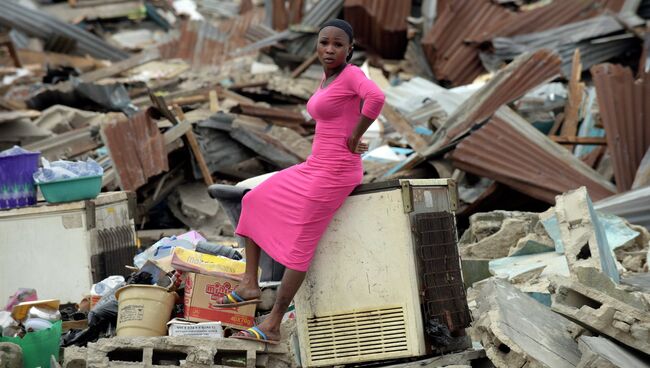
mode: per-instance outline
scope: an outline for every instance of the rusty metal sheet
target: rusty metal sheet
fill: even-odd
[[[615,178],[618,190],[622,192],[631,189],[638,168],[646,152],[650,146],[650,88],[650,75],[644,73],[639,80],[635,80],[632,70],[621,65],[607,64],[600,64],[591,69],[596,89],[601,117],[606,133],[606,137],[610,154],[612,155]]]
[[[399,59],[403,58],[407,45],[407,18],[411,13],[411,1],[379,0],[346,0],[344,4],[344,19],[350,23],[355,31],[355,41],[385,58],[394,59]]]
[[[515,13],[510,17],[503,18],[494,23],[488,28],[477,29],[468,38],[469,41],[481,43],[489,41],[495,37],[506,37],[537,32],[553,28],[593,17],[602,13],[604,9],[611,10],[617,12],[621,10],[624,0],[596,1],[574,0],[559,0],[531,10]]]
[[[555,196],[570,190],[585,186],[594,200],[599,200],[615,194],[614,186],[569,152],[538,131],[513,111],[504,107],[483,126],[461,142],[450,155],[456,167],[467,172],[493,179],[530,196],[552,204],[555,200]]]
[[[483,28],[489,28],[496,23],[513,16],[513,13],[498,5],[494,4],[489,0],[447,0],[441,7],[440,12],[432,28],[422,39],[422,45],[437,79],[448,81],[455,86],[466,84],[471,82],[484,71],[478,53],[478,48],[465,42],[468,36]]]
[[[185,60],[194,67],[213,65],[219,65],[235,56],[230,52],[242,48],[251,42],[246,38],[247,30],[254,25],[260,23],[263,18],[263,9],[255,9],[234,18],[221,22],[218,27],[206,22],[196,21],[198,22],[186,21],[180,27],[180,34],[178,38],[159,45],[159,49],[164,58],[180,58]]]
[[[515,100],[534,88],[559,76],[561,60],[558,55],[548,50],[539,50],[539,51],[522,55],[499,72],[485,85],[461,105],[455,111],[436,133],[434,137],[434,144],[427,150],[427,154],[431,154],[440,148],[466,132],[475,125],[481,123],[492,115],[502,106]]]
[[[135,191],[147,182],[149,178],[168,170],[168,164],[163,137],[156,125],[144,110],[129,119],[115,119],[103,125],[101,129],[102,140],[108,149],[114,167],[118,175],[120,187],[125,190]]]

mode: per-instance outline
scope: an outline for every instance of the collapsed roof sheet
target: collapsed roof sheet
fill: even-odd
[[[39,10],[30,9],[10,1],[2,1],[0,16],[0,25],[8,26],[32,36],[40,38],[47,41],[59,37],[63,37],[74,40],[74,51],[81,55],[90,55],[96,58],[112,60],[122,60],[127,58],[130,54],[112,46],[100,38],[86,31],[79,27],[65,23]]]
[[[605,130],[609,150],[612,156],[616,182],[619,191],[629,190],[634,180],[636,172],[646,152],[650,146],[650,108],[648,104],[650,100],[650,74],[644,74],[641,79],[635,80],[631,69],[622,66],[610,64],[600,64],[591,69],[596,89],[600,112]]]
[[[564,148],[553,142],[509,108],[503,106],[490,121],[462,141],[450,155],[456,167],[467,172],[493,179],[540,200],[553,204],[556,195],[583,186],[587,187],[590,196],[596,201],[615,194],[614,186]]]
[[[344,17],[352,26],[355,32],[355,40],[385,58],[394,59],[401,59],[404,55],[407,44],[407,18],[411,12],[411,2],[407,1],[381,0],[346,0],[344,4]]]
[[[513,16],[513,13],[498,5],[494,4],[488,0],[456,0],[445,2],[433,26],[422,40],[422,44],[437,79],[450,81],[455,86],[471,83],[484,70],[478,55],[478,50],[475,46],[467,44],[465,40],[480,29],[489,28],[496,23]]]
[[[557,77],[560,71],[560,59],[556,54],[548,50],[540,50],[534,53],[524,54],[496,74],[490,81],[467,100],[456,110],[436,133],[434,139],[435,143],[428,151],[429,155],[469,130],[475,125],[483,122],[502,106],[509,103],[522,96],[534,88]]]

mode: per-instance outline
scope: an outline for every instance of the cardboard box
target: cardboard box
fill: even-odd
[[[219,338],[223,338],[223,328],[221,322],[201,322],[195,323],[179,318],[175,318],[167,323],[169,336],[187,336],[198,337]]]
[[[184,300],[185,310],[184,315],[185,319],[195,322],[218,321],[222,323],[222,325],[242,330],[253,327],[256,305],[252,304],[233,308],[217,308],[212,305],[220,302],[222,297],[234,289],[239,285],[239,281],[225,276],[211,276],[194,273],[187,273],[185,280],[185,295]]]

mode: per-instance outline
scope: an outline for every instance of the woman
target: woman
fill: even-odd
[[[271,257],[286,267],[273,309],[261,324],[232,336],[237,338],[275,343],[280,340],[280,326],[283,316],[305,277],[318,243],[334,214],[356,186],[361,183],[363,172],[360,154],[368,150],[367,144],[360,141],[361,137],[380,113],[384,102],[384,96],[380,89],[357,67],[348,63],[353,53],[353,34],[351,26],[345,21],[337,19],[325,23],[318,35],[317,53],[325,74],[321,84],[307,103],[307,110],[317,123],[312,153],[304,163],[290,167],[272,176],[247,194],[242,200],[242,211],[236,233],[246,238],[246,272],[239,287],[221,300],[220,306],[235,306],[259,302],[258,270],[260,247]]]

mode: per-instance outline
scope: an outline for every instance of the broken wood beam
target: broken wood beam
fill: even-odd
[[[407,141],[412,148],[418,153],[423,154],[429,146],[425,139],[415,132],[415,131],[409,122],[405,118],[389,105],[385,104],[382,111],[382,114],[386,119]]]
[[[562,136],[551,136],[550,138],[555,142],[559,144],[566,145],[572,145],[570,146],[579,145],[607,145],[606,138],[602,137],[584,137]]]
[[[139,53],[123,61],[114,63],[107,67],[99,69],[80,75],[78,79],[82,82],[86,83],[90,83],[119,74],[135,67],[160,58],[160,51],[156,48]],[[73,90],[72,82],[67,81],[54,85],[53,89],[63,92],[69,92]]]
[[[578,129],[579,113],[583,98],[584,84],[580,82],[582,68],[580,54],[580,50],[577,48],[574,52],[572,64],[571,78],[570,79],[568,89],[568,99],[565,107],[564,116],[565,116],[560,135],[567,137],[576,137]],[[573,152],[574,145],[569,145],[568,149]]]
[[[205,184],[209,186],[214,184],[212,177],[200,148],[194,132],[191,129],[184,134],[188,142],[197,162],[203,177]],[[175,105],[173,109],[176,114],[180,120],[181,123],[186,120],[183,112],[179,105]]]
[[[318,55],[315,51],[311,56],[298,66],[291,74],[291,78],[296,78],[298,77],[306,70],[318,59]]]

